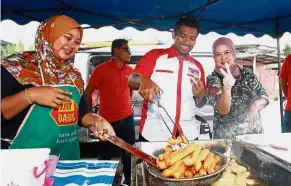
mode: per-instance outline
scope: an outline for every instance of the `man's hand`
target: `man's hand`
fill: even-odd
[[[194,79],[190,79],[190,80],[192,84],[192,90],[193,96],[198,97],[203,97],[205,95],[204,91],[204,87],[202,83],[199,79],[195,77]]]
[[[155,93],[159,98],[160,96],[160,90],[158,85],[153,81],[149,78],[141,77],[139,89],[138,91],[141,96],[143,97],[146,102],[152,103],[153,99],[153,93]]]
[[[224,88],[231,89],[233,85],[234,85],[236,80],[232,75],[230,71],[230,69],[228,63],[225,64],[226,68],[226,71],[221,68],[220,69],[221,72],[224,76],[223,80]]]

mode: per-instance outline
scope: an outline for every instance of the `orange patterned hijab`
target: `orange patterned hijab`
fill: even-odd
[[[69,17],[63,15],[59,15],[50,18],[42,22],[39,26],[37,30],[36,38],[35,43],[35,47],[36,51],[32,52],[24,52],[21,54],[14,54],[8,57],[1,60],[2,66],[6,68],[17,80],[19,82],[22,84],[33,84],[34,86],[43,85],[56,85],[67,84],[76,85],[82,95],[83,92],[84,84],[80,72],[76,69],[75,69],[70,65],[70,61],[61,61],[56,58],[52,50],[52,46],[56,39],[69,30],[75,28],[79,28],[81,33],[81,39],[82,37],[83,31],[80,25],[76,21]]]

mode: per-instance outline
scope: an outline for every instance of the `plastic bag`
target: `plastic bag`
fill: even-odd
[[[50,149],[46,148],[42,148],[40,149],[9,149],[1,150],[1,185],[6,186],[15,186],[19,185],[24,186],[43,186],[45,182],[45,177],[48,166],[49,157]]]

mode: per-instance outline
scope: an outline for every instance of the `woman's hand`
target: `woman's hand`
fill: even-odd
[[[248,111],[247,120],[251,129],[257,128],[257,124],[258,124],[260,119],[259,110],[258,106],[255,104],[251,104]]]
[[[46,106],[54,108],[59,108],[63,101],[70,101],[70,98],[71,92],[54,87],[46,86],[42,86],[38,87],[35,87],[27,89],[28,96],[32,103],[36,103],[37,104]]]
[[[228,63],[226,63],[225,66],[226,67],[226,71],[221,68],[220,69],[220,70],[223,75],[224,76],[223,81],[224,88],[229,89],[231,89],[233,85],[234,85],[236,80],[231,73]]]
[[[111,136],[115,136],[116,135],[113,128],[109,122],[102,117],[98,115],[95,116],[97,117],[95,123],[93,125],[89,126],[93,133],[96,137],[103,141],[105,141],[104,137],[103,136],[104,132],[105,133]]]

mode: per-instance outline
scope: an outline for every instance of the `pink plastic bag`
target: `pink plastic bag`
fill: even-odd
[[[47,167],[45,178],[45,181],[44,186],[53,186],[54,180],[54,179],[50,177],[55,173],[56,167],[58,163],[59,160],[59,156],[51,155],[50,154],[49,161],[47,163],[48,166]]]

